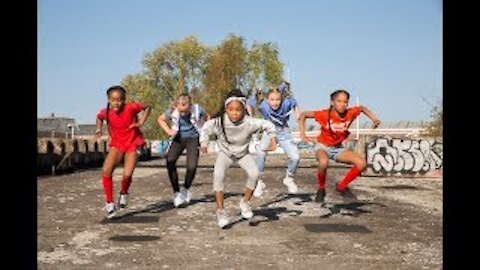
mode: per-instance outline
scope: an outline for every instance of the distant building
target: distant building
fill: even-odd
[[[57,117],[52,113],[50,117],[41,118],[37,118],[37,137],[61,138],[65,138],[70,136],[71,131],[71,127],[75,127],[76,124],[74,118],[61,117]]]
[[[53,114],[51,114],[51,117],[37,118],[37,137],[58,138],[72,138],[72,130],[75,137],[80,136],[93,136],[95,132],[96,126],[95,124],[76,124],[76,120],[72,118],[62,117],[57,117]],[[108,131],[105,124],[102,129],[104,135],[108,135]]]
[[[96,124],[79,124],[78,126],[78,130],[75,130],[75,137],[77,137],[77,136],[82,138],[87,139],[94,136],[96,129]],[[104,138],[108,137],[109,134],[108,129],[106,124],[104,123],[102,127],[102,134]]]

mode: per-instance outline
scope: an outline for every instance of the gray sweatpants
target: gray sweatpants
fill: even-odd
[[[224,182],[226,170],[236,161],[242,169],[243,168],[248,174],[248,178],[245,186],[252,190],[256,188],[256,183],[260,175],[260,173],[253,157],[249,153],[240,159],[234,161],[234,160],[229,157],[221,151],[219,151],[215,164],[214,169],[213,190],[217,192],[224,190]]]

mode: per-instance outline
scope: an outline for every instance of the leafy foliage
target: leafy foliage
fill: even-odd
[[[169,107],[177,95],[183,92],[187,92],[192,96],[193,102],[202,104],[210,115],[216,113],[219,109],[227,92],[234,88],[242,90],[246,95],[250,95],[254,89],[278,84],[282,81],[283,71],[283,65],[279,59],[279,51],[276,45],[269,42],[265,43],[255,42],[249,49],[243,37],[230,34],[217,47],[209,47],[203,44],[194,36],[188,36],[181,40],[168,42],[150,53],[146,53],[143,60],[143,71],[138,74],[128,75],[122,80],[122,85],[128,90],[128,98],[149,104],[152,108],[152,113],[142,129],[149,139],[161,139],[167,137],[156,122],[157,118]]]

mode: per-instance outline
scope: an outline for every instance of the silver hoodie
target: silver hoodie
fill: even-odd
[[[217,143],[220,150],[221,151],[228,156],[240,159],[248,153],[248,148],[253,134],[260,130],[266,131],[270,138],[274,138],[276,135],[275,125],[271,122],[266,120],[255,118],[245,115],[243,119],[235,123],[232,122],[226,114],[223,114],[224,120],[224,128],[228,141],[228,143],[223,133],[219,117],[211,119],[206,122],[201,130],[199,139],[202,147],[207,147],[211,135],[217,135]]]

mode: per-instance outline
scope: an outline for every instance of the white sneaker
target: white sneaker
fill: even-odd
[[[288,190],[288,193],[294,194],[298,192],[298,188],[294,181],[294,179],[287,175],[283,180],[283,184],[287,186]]]
[[[249,219],[253,217],[253,214],[252,209],[249,202],[244,202],[243,197],[240,201],[239,206],[241,210],[241,214],[244,218]]]
[[[128,203],[128,194],[120,194],[119,196],[119,200],[118,204],[120,209],[122,209],[126,208],[126,207]]]
[[[258,180],[257,184],[253,193],[254,196],[257,197],[261,197],[263,194],[266,187],[266,185],[262,180]]]
[[[224,228],[229,222],[228,216],[225,210],[223,209],[217,209],[216,218],[217,216],[217,222],[220,228]]]
[[[191,192],[187,189],[183,187],[182,187],[180,191],[180,192],[184,199],[187,203],[190,203],[191,199]]]
[[[175,192],[173,200],[173,203],[175,207],[178,207],[185,203],[185,200],[180,192]]]
[[[116,214],[116,207],[114,203],[112,202],[108,203],[107,202],[103,209],[105,209],[107,212],[107,218],[109,219],[113,218]]]

